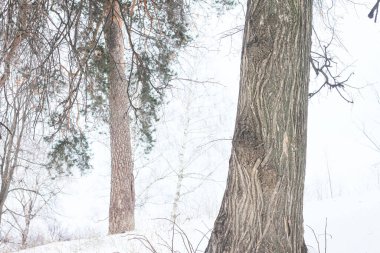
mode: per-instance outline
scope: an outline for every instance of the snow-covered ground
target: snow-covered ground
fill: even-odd
[[[319,201],[306,202],[304,210],[305,220],[305,238],[310,253],[325,252],[325,243],[326,241],[326,252],[363,253],[379,253],[380,227],[380,190],[374,190],[359,195],[348,197],[341,197]],[[185,230],[182,238],[180,234],[180,228],[175,227],[174,242],[172,242],[172,224],[165,220],[153,220],[145,219],[144,223],[145,227],[130,233],[69,241],[57,242],[21,251],[18,253],[141,253],[150,252],[169,253],[173,243],[174,252],[195,252],[199,241],[203,239],[198,249],[201,253],[207,242],[207,237],[203,238],[203,234],[208,232],[207,227],[213,224],[211,219],[203,219],[189,220],[181,229]],[[187,251],[184,245],[184,241],[189,250],[191,243],[193,250]],[[185,236],[189,238],[190,244]]]
[[[379,217],[380,209],[380,190],[373,190],[348,197],[341,197],[319,201],[306,202],[304,209],[305,231],[306,242],[309,249],[309,253],[325,252],[325,240],[326,244],[327,252],[333,253],[337,252],[352,253],[358,252],[367,253],[376,253],[380,251],[380,221]],[[320,251],[318,251],[318,246],[317,239],[319,242]]]

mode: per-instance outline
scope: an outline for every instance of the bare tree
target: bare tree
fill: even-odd
[[[19,164],[19,157],[21,150],[21,146],[25,132],[29,122],[30,102],[30,97],[21,93],[22,89],[27,84],[23,83],[18,87],[16,86],[15,90],[7,90],[12,94],[12,98],[9,93],[7,96],[7,103],[11,100],[12,104],[7,104],[3,112],[6,120],[9,120],[11,133],[7,133],[1,146],[2,146],[3,151],[0,157],[1,159],[0,169],[1,177],[0,200],[0,222],[4,209],[5,201],[6,201],[13,178]]]
[[[183,180],[186,175],[185,174],[186,167],[185,154],[188,143],[188,139],[190,123],[190,118],[189,114],[190,106],[190,99],[188,98],[185,102],[184,119],[185,117],[184,122],[182,138],[182,143],[180,144],[178,156],[179,163],[178,164],[178,168],[175,172],[177,177],[177,182],[175,191],[175,195],[172,206],[171,216],[171,220],[175,223],[178,215],[179,215],[178,211],[178,207],[180,200],[181,196],[183,193]]]
[[[34,93],[36,79],[32,78],[26,78],[12,70],[11,77],[7,82],[14,82],[14,85],[5,85],[1,90],[0,96],[1,100],[0,105],[1,121],[10,127],[8,130],[0,129],[3,138],[0,141],[0,147],[2,151],[0,154],[0,178],[1,182],[0,195],[0,212],[1,232],[7,231],[13,235],[15,230],[20,234],[21,242],[12,242],[26,248],[31,222],[59,191],[52,182],[51,178],[45,168],[46,154],[46,146],[42,140],[41,134],[41,129],[35,127],[36,111],[37,105]]]
[[[6,221],[13,231],[14,227],[22,233],[22,245],[26,244],[30,223],[41,208],[37,206],[36,202],[43,194],[35,189],[29,188],[30,184],[26,185],[28,178],[18,178],[23,171],[29,175],[30,168],[38,166],[40,168],[44,166],[44,156],[40,161],[31,159],[37,151],[37,147],[42,141],[44,131],[41,127],[41,123],[46,121],[40,117],[45,113],[42,105],[50,93],[49,89],[41,91],[46,82],[56,83],[51,78],[55,70],[54,50],[55,42],[59,38],[58,33],[46,31],[47,18],[44,14],[46,10],[46,1],[33,2],[27,1],[8,1],[0,3],[2,14],[0,18],[0,45],[2,49],[0,55],[1,76],[0,81],[0,174],[1,178],[0,199],[0,216],[1,228],[3,232],[6,225],[3,220],[6,214]],[[13,207],[11,202],[20,204],[23,208],[19,209]],[[21,228],[21,218],[25,220]],[[45,155],[45,151],[38,153]],[[48,184],[47,177],[44,183]],[[36,193],[39,197],[32,195]],[[48,68],[50,72],[46,72]]]
[[[9,192],[10,205],[6,206],[5,214],[7,214],[6,222],[8,223],[10,227],[16,230],[19,234],[21,239],[20,244],[20,248],[25,248],[30,245],[28,240],[30,234],[32,221],[39,215],[43,215],[42,212],[45,209],[49,209],[52,201],[57,194],[61,192],[61,188],[56,181],[51,180],[50,176],[46,171],[44,167],[38,166],[34,166],[34,168],[30,167],[26,167],[15,175],[14,182]]]

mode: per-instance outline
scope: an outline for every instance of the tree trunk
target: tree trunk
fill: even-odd
[[[223,199],[206,252],[211,253],[248,253],[303,253],[307,251],[303,237],[303,198],[306,152],[307,109],[308,103],[309,63],[311,40],[312,0],[256,1],[248,0],[247,12],[242,52],[240,88],[236,122],[226,190]]]
[[[17,89],[16,94],[13,98],[12,105],[11,114],[13,118],[10,130],[12,131],[12,134],[8,134],[4,143],[4,151],[2,163],[0,167],[1,169],[0,205],[0,225],[2,221],[2,216],[4,212],[5,203],[7,199],[9,192],[10,187],[13,182],[15,170],[17,169],[19,155],[22,149],[22,140],[24,136],[24,132],[25,130],[29,105],[30,100],[28,98],[28,94],[25,94],[25,100],[23,100],[23,95],[19,92],[21,91]]]
[[[105,19],[105,40],[109,55],[109,80],[110,91],[109,96],[110,118],[111,158],[111,188],[109,214],[109,234],[120,233],[134,229],[134,213],[135,199],[133,169],[130,130],[128,111],[130,105],[127,92],[128,82],[126,78],[126,68],[122,27],[123,27],[120,12],[120,8],[118,1],[110,0],[106,0],[104,13]]]

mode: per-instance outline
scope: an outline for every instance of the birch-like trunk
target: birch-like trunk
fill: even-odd
[[[276,1],[272,0],[260,1],[248,0],[248,3],[242,52],[240,86],[237,114],[227,185],[220,210],[206,251],[208,253],[303,253],[307,251],[303,236],[303,199],[306,153],[307,110],[308,101],[309,64],[311,41],[312,0],[290,0]]]
[[[187,147],[188,138],[190,123],[190,117],[189,113],[191,100],[188,98],[186,102],[185,112],[183,113],[184,119],[184,127],[183,134],[182,139],[183,137],[182,143],[179,149],[178,159],[179,158],[178,170],[176,171],[177,175],[177,183],[176,188],[175,195],[172,207],[171,219],[173,223],[175,223],[179,214],[178,211],[178,207],[182,193],[181,191],[183,187],[183,180],[185,176],[186,165],[185,162],[185,154]]]
[[[106,46],[109,54],[109,80],[110,91],[109,96],[110,118],[111,158],[111,187],[109,213],[109,234],[120,233],[134,229],[134,216],[135,198],[132,155],[129,118],[128,116],[129,102],[127,89],[128,83],[126,76],[126,69],[122,19],[120,13],[120,7],[118,1],[110,0],[106,0],[104,13],[105,19],[105,30],[104,28]]]

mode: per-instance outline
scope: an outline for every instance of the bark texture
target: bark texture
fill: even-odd
[[[109,234],[120,233],[134,229],[134,214],[135,198],[133,169],[133,163],[131,146],[130,127],[128,113],[129,106],[128,91],[127,92],[128,82],[126,76],[126,67],[124,49],[122,23],[118,1],[110,0],[106,0],[104,13],[105,19],[105,26],[104,30],[106,46],[109,54],[109,80],[110,91],[109,96],[110,118],[111,158],[111,188],[109,214]]]
[[[220,210],[206,251],[208,253],[303,253],[307,251],[303,237],[303,199],[306,153],[307,107],[308,101],[309,63],[311,40],[312,0],[261,1],[255,0],[248,0],[248,4],[242,50],[240,87],[237,114],[227,185]]]

